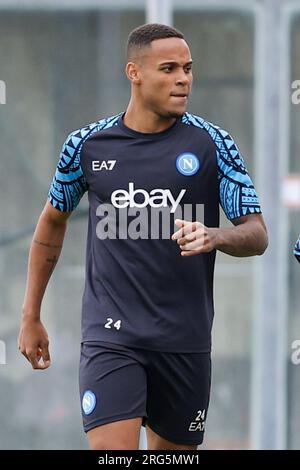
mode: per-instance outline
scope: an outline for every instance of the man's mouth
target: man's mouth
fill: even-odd
[[[188,94],[186,93],[172,93],[171,96],[175,97],[184,98],[188,98]]]

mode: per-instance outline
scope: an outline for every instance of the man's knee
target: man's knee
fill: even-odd
[[[93,450],[137,450],[139,443],[139,436],[141,424],[141,417],[133,419],[115,422],[99,426],[88,431],[87,435],[90,449]]]
[[[120,441],[115,439],[111,439],[105,436],[96,436],[98,437],[89,438],[89,444],[90,450],[137,450],[137,448],[133,443],[129,442],[126,440],[123,442]]]

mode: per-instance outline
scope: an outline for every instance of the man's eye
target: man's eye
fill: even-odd
[[[185,68],[185,72],[187,73],[192,71],[192,67],[190,66]]]
[[[165,66],[165,68],[164,66],[162,70],[165,71],[170,72],[172,70],[172,66]]]

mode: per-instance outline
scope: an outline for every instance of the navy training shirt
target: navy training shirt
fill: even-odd
[[[213,298],[213,282],[215,251],[185,258],[180,255],[180,247],[169,237],[179,228],[174,225],[174,219],[199,220],[209,227],[219,227],[219,203],[230,220],[261,211],[255,190],[236,144],[227,132],[197,116],[186,113],[165,131],[151,134],[134,131],[123,123],[123,113],[89,125],[70,134],[64,145],[48,196],[52,206],[61,211],[74,211],[86,190],[89,198],[89,219],[86,258],[86,278],[82,309],[82,341],[103,341],[152,350],[170,352],[202,352],[211,350],[211,331],[214,313]]]

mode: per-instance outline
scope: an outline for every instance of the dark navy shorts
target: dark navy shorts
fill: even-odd
[[[156,433],[165,439],[176,444],[187,445],[197,445],[202,443],[209,401],[211,378],[211,362],[210,353],[174,353],[158,352],[132,348],[114,344],[99,342],[86,342],[81,345],[81,354],[79,375],[81,407],[85,432],[97,426],[117,421],[139,417],[143,417],[143,425],[147,424]]]

